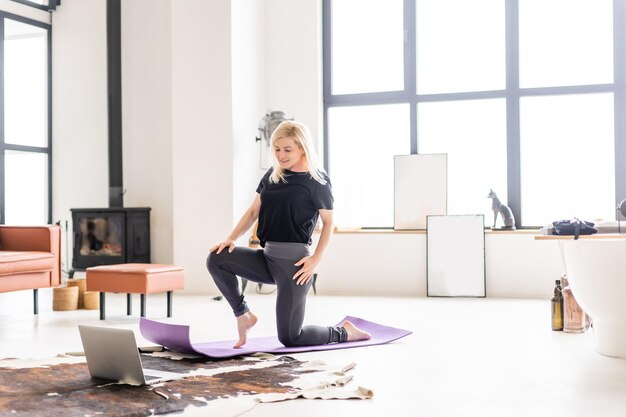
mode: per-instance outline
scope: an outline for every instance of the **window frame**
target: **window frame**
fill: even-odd
[[[6,18],[41,28],[47,31],[47,129],[47,147],[42,147],[12,144],[5,143],[5,121],[5,104],[4,100],[5,86],[4,76],[0,77],[0,224],[5,224],[6,219],[5,200],[5,152],[8,150],[13,151],[42,153],[47,154],[47,188],[48,192],[47,199],[48,208],[47,213],[47,224],[52,223],[52,109],[52,36],[51,25],[0,10],[0,38],[2,41],[0,44],[0,68],[4,68],[4,62],[5,58],[4,53],[4,21]]]
[[[417,154],[419,141],[417,125],[417,108],[420,103],[498,98],[504,98],[506,102],[507,192],[507,203],[516,218],[516,228],[535,228],[541,225],[524,225],[521,214],[520,111],[520,101],[521,97],[594,93],[612,93],[614,98],[615,166],[615,205],[626,197],[626,118],[619,116],[626,114],[626,2],[619,0],[613,0],[613,54],[614,76],[613,83],[605,84],[527,88],[519,88],[519,0],[505,0],[505,60],[506,82],[504,90],[430,94],[418,94],[416,86],[416,0],[403,0],[404,14],[403,22],[405,38],[404,51],[404,91],[336,95],[332,93],[332,23],[331,0],[323,0],[322,8],[323,60],[323,126],[324,166],[328,171],[331,154],[331,148],[328,136],[328,109],[332,107],[408,103],[410,107],[410,143],[411,154]]]
[[[60,6],[61,0],[48,0],[48,4],[46,5],[37,4],[27,0],[11,0],[11,1],[22,4],[27,6],[46,11],[51,11],[56,9],[59,4]]]

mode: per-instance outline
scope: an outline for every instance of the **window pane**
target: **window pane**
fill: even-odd
[[[496,90],[505,89],[505,53],[504,0],[417,0],[416,10],[417,26],[417,86],[419,94]]]
[[[332,94],[342,94],[404,90],[404,62],[403,0],[331,0],[332,58]]]
[[[13,225],[29,225],[46,224],[48,220],[48,155],[43,153],[22,152],[6,150],[5,155],[5,223]]]
[[[577,217],[587,220],[602,218],[608,220],[615,218],[615,206],[613,94],[570,95],[522,98],[520,105],[521,129],[521,160],[522,222],[529,226],[541,226],[556,220]]]
[[[612,0],[525,0],[519,2],[519,26],[520,42],[519,49],[520,71],[520,87],[531,87],[601,84],[613,82],[613,37]]]
[[[5,142],[13,144],[46,147],[48,142],[47,68],[47,33],[44,29],[5,18],[4,58],[5,82],[5,108],[4,112],[5,120]]]
[[[19,0],[17,1],[27,2],[39,5],[49,5],[49,0]]]
[[[448,153],[448,214],[485,214],[485,222],[488,227],[493,224],[493,213],[491,209],[491,201],[487,197],[491,187],[503,203],[507,203],[507,188],[506,111],[505,99],[490,99],[429,103],[423,103],[418,106],[418,150],[419,154]]]
[[[393,227],[394,155],[410,154],[409,111],[409,104],[328,108],[328,125],[330,173],[335,199],[335,219],[338,226],[375,227]]]

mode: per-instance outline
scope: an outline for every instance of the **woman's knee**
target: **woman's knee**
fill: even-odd
[[[278,338],[281,343],[282,344],[287,347],[296,347],[301,346],[300,337],[300,332],[296,334],[292,332],[280,331],[279,329],[278,334]]]
[[[286,347],[295,347],[299,346],[297,342],[296,338],[293,337],[289,335],[279,335],[278,340],[279,338],[280,343],[284,345]]]
[[[224,258],[225,253],[229,253],[226,251],[222,251],[222,253],[218,254],[215,252],[211,252],[208,256],[206,262],[206,266],[209,272],[216,270],[219,266],[223,260]]]

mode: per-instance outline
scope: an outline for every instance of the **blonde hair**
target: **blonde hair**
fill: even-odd
[[[311,141],[311,136],[308,128],[303,124],[293,121],[282,121],[272,134],[271,139],[272,148],[274,148],[277,140],[283,138],[289,138],[293,139],[297,146],[303,150],[303,157],[306,158],[307,165],[307,169],[312,178],[322,184],[327,184],[322,174],[324,172],[322,168],[318,168],[317,155]],[[269,179],[271,183],[286,182],[284,174],[284,170],[280,165],[274,152],[274,158],[273,171]]]

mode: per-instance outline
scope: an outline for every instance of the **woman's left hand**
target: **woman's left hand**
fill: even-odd
[[[293,280],[296,280],[296,285],[304,285],[308,283],[312,279],[315,268],[319,262],[319,259],[314,256],[309,256],[303,258],[296,263],[295,262],[295,266],[302,266],[302,268],[294,275]]]

